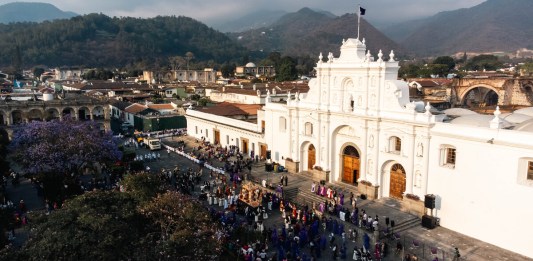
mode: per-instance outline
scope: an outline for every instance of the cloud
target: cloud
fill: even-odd
[[[113,16],[153,17],[159,15],[184,15],[208,23],[234,20],[252,12],[265,9],[272,10],[282,10],[293,12],[305,7],[329,11],[337,15],[348,13],[355,13],[360,2],[367,10],[366,20],[379,22],[386,21],[401,21],[430,16],[440,11],[451,10],[477,5],[485,0],[406,0],[402,1],[396,0],[362,0],[358,1],[350,0],[247,0],[155,0],[148,1],[144,0],[49,0],[44,1],[55,5],[65,11],[72,11],[80,14],[95,13],[102,13]],[[14,1],[12,0],[0,0],[0,5]]]

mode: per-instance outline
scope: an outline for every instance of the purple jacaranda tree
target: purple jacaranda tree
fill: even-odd
[[[122,155],[117,146],[118,141],[114,139],[111,133],[107,132],[102,132],[97,124],[89,121],[83,122],[67,119],[62,121],[58,121],[40,122],[36,121],[29,123],[14,131],[10,147],[13,157],[21,168],[23,173],[32,174],[50,173],[67,174],[79,174],[83,165],[90,165],[96,162],[102,163],[113,162],[120,159]]]

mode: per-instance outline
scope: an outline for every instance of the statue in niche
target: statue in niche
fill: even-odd
[[[374,107],[375,105],[376,96],[377,95],[373,94],[372,93],[370,103],[370,107]]]
[[[367,172],[369,176],[372,176],[374,171],[373,160],[371,159],[368,160],[367,169],[368,171]]]
[[[373,135],[370,135],[369,138],[368,146],[369,148],[373,148],[374,146],[374,139]]]
[[[418,169],[415,173],[415,182],[414,186],[420,188],[422,183],[422,175],[420,171]]]
[[[420,141],[420,143],[418,143],[416,152],[416,156],[419,157],[423,157],[423,145]]]

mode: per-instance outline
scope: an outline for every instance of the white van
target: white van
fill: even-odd
[[[153,151],[153,150],[157,150],[161,149],[161,144],[159,140],[160,139],[150,138],[145,138],[144,141],[146,145],[147,145],[149,149]]]

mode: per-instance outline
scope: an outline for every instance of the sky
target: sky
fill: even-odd
[[[304,0],[169,0],[45,0],[34,0],[30,2],[45,2],[50,3],[64,11],[71,11],[79,14],[96,13],[102,13],[111,16],[153,17],[159,15],[182,15],[190,17],[210,25],[222,22],[235,20],[250,13],[262,10],[281,10],[293,12],[305,7],[328,11],[336,15],[341,15],[347,13],[355,13],[359,4],[367,10],[364,18],[378,26],[383,23],[392,23],[430,16],[439,12],[471,7],[481,3],[486,0]],[[0,0],[0,4],[14,2],[14,0]]]

